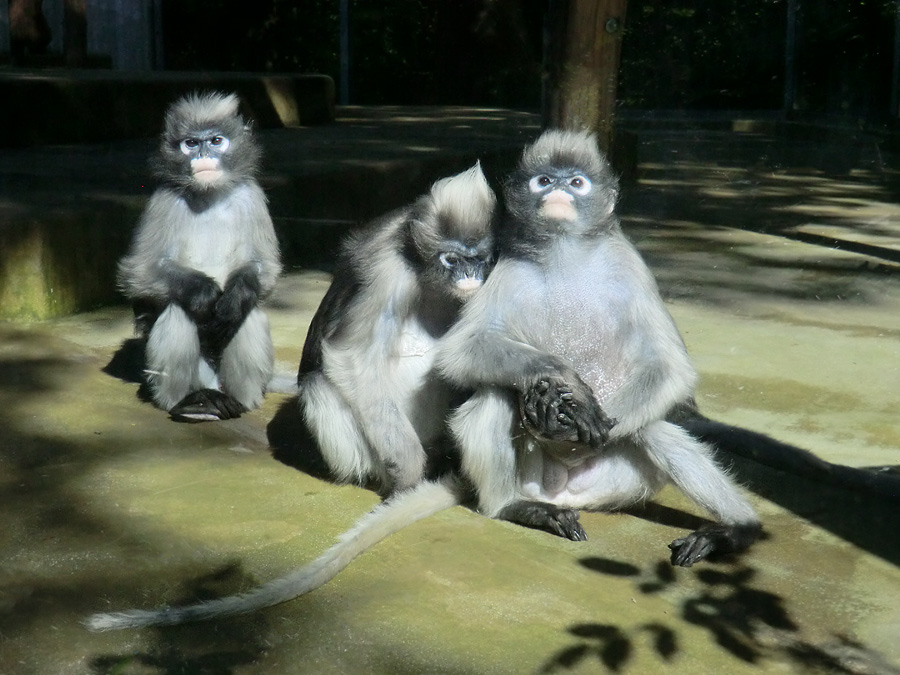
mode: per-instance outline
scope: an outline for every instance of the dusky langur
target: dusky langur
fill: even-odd
[[[660,296],[653,276],[622,230],[614,212],[618,184],[591,134],[550,130],[525,151],[518,169],[505,184],[506,217],[499,233],[500,259],[490,278],[442,342],[437,364],[442,373],[458,386],[478,389],[454,414],[449,423],[461,454],[462,471],[474,486],[483,514],[548,530],[577,541],[586,537],[577,519],[577,509],[612,510],[645,501],[670,481],[718,521],[669,544],[673,565],[689,566],[709,555],[743,550],[759,536],[760,525],[754,510],[711,457],[711,449],[665,418],[675,407],[691,402],[697,377],[679,333]]]
[[[460,306],[481,286],[494,260],[492,224],[496,199],[478,163],[467,171],[435,182],[428,193],[409,206],[390,213],[347,239],[342,248],[332,283],[310,325],[301,360],[298,377],[302,418],[336,481],[373,485],[383,494],[412,487],[422,479],[426,466],[426,448],[437,442],[446,429],[446,417],[453,391],[433,373],[435,344],[457,317]]]
[[[214,92],[186,96],[169,107],[153,169],[161,183],[145,206],[128,254],[119,262],[118,285],[134,305],[137,330],[145,337],[146,380],[153,402],[179,420],[230,419],[260,405],[275,364],[267,317],[258,305],[272,290],[281,269],[279,250],[265,195],[255,179],[260,151],[249,124],[238,113],[238,97]]]
[[[689,405],[696,377],[678,332],[660,297],[651,273],[621,231],[614,212],[617,184],[592,135],[551,130],[525,151],[518,171],[506,184],[508,216],[500,237],[500,259],[482,288],[465,305],[458,320],[438,343],[437,367],[460,386],[477,390],[454,414],[450,423],[462,454],[463,477],[451,474],[396,492],[342,535],[336,544],[311,563],[247,593],[183,607],[94,614],[85,625],[94,631],[183,623],[246,613],[288,601],[325,584],[365,550],[407,525],[465,501],[473,485],[483,514],[541,528],[575,540],[585,539],[576,508],[615,509],[647,499],[670,480],[720,521],[671,543],[673,564],[689,566],[710,554],[737,551],[751,545],[761,529],[753,509],[711,458],[707,447],[664,418],[680,404]],[[322,364],[314,342],[305,357],[312,364]]]
[[[427,450],[445,433],[447,413],[456,392],[433,371],[434,354],[440,339],[458,315],[459,307],[476,294],[494,261],[493,215],[497,201],[478,164],[463,173],[437,181],[428,193],[409,206],[390,213],[346,240],[336,265],[334,279],[310,325],[298,374],[301,414],[335,479],[346,482],[374,483],[391,497],[360,521],[317,560],[287,576],[244,594],[184,607],[93,615],[85,624],[93,630],[175,624],[244,613],[281,603],[321,586],[343,569],[353,558],[396,530],[463,501],[463,492],[453,475],[445,475],[440,482],[423,481]]]

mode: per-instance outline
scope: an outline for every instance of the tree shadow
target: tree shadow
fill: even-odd
[[[640,182],[625,192],[619,212],[663,286],[708,302],[719,302],[732,309],[741,296],[798,298],[814,301],[854,298],[875,302],[879,294],[863,282],[876,281],[874,275],[899,274],[900,252],[897,202],[900,195],[900,157],[885,150],[876,138],[854,139],[853,143],[804,141],[786,136],[722,133],[699,130],[683,132],[641,130]],[[809,255],[786,257],[775,247],[742,239],[737,246],[729,233],[741,230],[809,244]],[[752,272],[761,267],[781,270],[784,275],[774,278]],[[696,267],[694,254],[718,257],[718,267],[707,258],[702,267]],[[865,152],[856,152],[856,144],[865,146]],[[792,270],[805,275],[787,276]],[[837,273],[816,275],[811,272]]]
[[[680,575],[690,574],[694,581],[692,592],[679,603],[678,619],[706,631],[718,647],[737,660],[749,664],[759,664],[766,660],[785,662],[803,669],[850,675],[898,675],[900,670],[888,664],[880,654],[839,634],[824,642],[811,642],[804,637],[802,627],[786,610],[784,599],[756,584],[757,571],[744,564],[677,571],[664,559],[645,570],[628,563],[601,557],[589,557],[579,561],[582,566],[606,576],[631,579],[636,592],[645,595],[661,594],[677,583],[683,588],[689,585]],[[542,673],[557,673],[583,668],[594,662],[609,672],[621,672],[629,666],[639,649],[648,649],[663,663],[669,663],[680,653],[687,654],[692,650],[689,642],[680,638],[677,627],[664,621],[625,626],[603,623],[578,623],[566,629],[576,640],[552,656],[542,667]]]
[[[255,663],[268,652],[264,637],[267,629],[265,613],[256,613],[220,621],[147,629],[153,631],[153,637],[147,641],[151,644],[146,650],[115,654],[99,654],[90,660],[91,673],[97,675],[113,675],[131,667],[138,666],[144,671],[168,675],[179,675],[186,673],[201,675],[231,675],[239,671],[240,667]],[[227,565],[211,573],[202,575],[189,584],[189,590],[175,601],[173,605],[191,604],[245,591],[256,584],[241,569],[238,563]]]

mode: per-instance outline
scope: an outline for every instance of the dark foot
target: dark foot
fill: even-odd
[[[195,422],[200,421],[216,421],[237,418],[247,410],[241,403],[228,394],[212,389],[203,389],[190,393],[169,411],[174,420]]]
[[[497,517],[501,520],[505,520],[529,527],[546,531],[561,537],[576,541],[585,541],[588,537],[579,522],[579,512],[576,510],[561,508],[545,502],[529,501],[519,501],[505,507]]]
[[[558,376],[548,376],[537,379],[520,399],[521,415],[526,426],[535,435],[549,440],[575,442],[598,448],[604,444],[615,421],[607,416],[599,405],[589,386],[582,382],[570,383]]]
[[[757,523],[731,526],[720,524],[705,526],[685,537],[673,541],[669,546],[671,553],[671,564],[678,566],[689,567],[703,559],[740,551],[747,548],[758,539],[761,533],[761,526]]]

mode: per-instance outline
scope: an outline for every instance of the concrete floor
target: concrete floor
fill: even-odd
[[[755,439],[768,453],[764,462],[724,453],[764,520],[768,537],[741,558],[682,570],[668,566],[666,544],[695,524],[696,509],[674,491],[666,490],[646,509],[626,514],[583,514],[588,542],[576,543],[488,519],[458,507],[417,524],[379,544],[326,586],[301,599],[245,617],[191,626],[98,634],[87,633],[78,621],[90,612],[175,603],[247,589],[314,558],[378,499],[366,490],[326,483],[274,460],[265,437],[270,419],[292,413],[292,399],[272,393],[262,409],[225,423],[181,425],[137,398],[137,386],[103,372],[132,331],[125,305],[40,323],[0,323],[0,673],[20,674],[481,673],[900,673],[900,496],[893,481],[900,458],[900,215],[897,163],[871,138],[851,147],[749,134],[644,129],[639,135],[639,180],[625,186],[621,212],[627,229],[649,260],[701,374],[699,405],[708,417],[779,440]],[[279,366],[295,371],[308,322],[329,282],[328,273],[311,267],[286,274],[269,306]],[[775,460],[799,457],[797,447],[851,467],[889,467],[853,475],[872,478],[872,489],[834,484],[829,473],[814,480],[768,466]]]

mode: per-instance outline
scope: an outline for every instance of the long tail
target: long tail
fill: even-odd
[[[172,625],[246,613],[286,602],[324,585],[348,565],[353,559],[388,536],[419,520],[461,503],[460,489],[453,478],[449,477],[437,482],[424,482],[409,490],[393,496],[364,516],[349,530],[339,537],[339,541],[313,562],[279,579],[272,581],[246,593],[182,607],[173,607],[156,610],[131,610],[123,612],[93,614],[83,622],[90,631],[101,631],[150,626]]]
[[[266,393],[277,393],[293,395],[297,394],[299,390],[296,372],[283,372],[279,371],[274,373],[271,377],[266,386]]]

